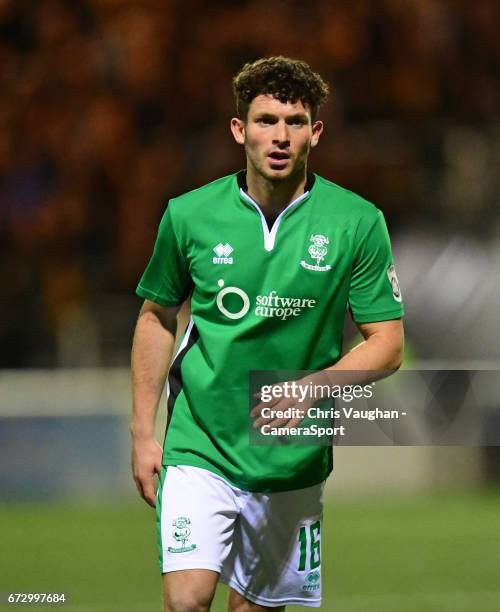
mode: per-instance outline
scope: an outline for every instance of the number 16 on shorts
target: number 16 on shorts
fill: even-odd
[[[299,535],[300,554],[298,571],[313,570],[319,567],[321,563],[321,523],[318,519],[318,521],[300,528]]]

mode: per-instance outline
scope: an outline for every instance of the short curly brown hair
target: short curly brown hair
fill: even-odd
[[[235,96],[237,113],[240,118],[246,119],[250,103],[257,96],[263,94],[270,94],[282,102],[295,102],[299,100],[310,106],[312,121],[316,119],[320,107],[328,97],[329,87],[318,73],[313,72],[309,65],[304,61],[281,56],[263,58],[251,63],[246,63],[233,79],[233,92]]]

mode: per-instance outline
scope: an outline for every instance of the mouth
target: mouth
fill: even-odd
[[[290,155],[283,151],[272,151],[268,156],[270,163],[271,167],[281,168],[287,165],[290,159]]]

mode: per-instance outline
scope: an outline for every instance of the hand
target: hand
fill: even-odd
[[[263,401],[253,408],[250,415],[255,418],[253,427],[257,429],[267,424],[271,427],[280,427],[290,429],[296,427],[307,415],[307,411],[314,403],[316,399],[308,394],[304,397],[300,392],[298,394],[290,393],[291,385],[302,385],[304,390],[309,381],[308,379],[304,379],[294,382],[280,383],[272,385],[270,395],[274,396],[268,401]],[[255,397],[261,397],[261,393],[257,393]],[[263,411],[265,408],[269,408],[270,410]],[[280,397],[273,397],[276,395]]]
[[[154,437],[146,438],[134,438],[132,446],[132,471],[134,480],[140,495],[150,506],[156,507],[156,498],[153,478],[155,473],[160,475],[162,463],[162,449]]]

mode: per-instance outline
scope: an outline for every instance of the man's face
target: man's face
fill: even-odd
[[[244,145],[248,163],[263,177],[272,181],[281,181],[304,171],[311,147],[316,146],[323,128],[322,122],[318,121],[312,124],[310,108],[301,101],[282,103],[270,94],[256,96],[250,103],[246,120],[233,118],[230,125],[236,142]]]

